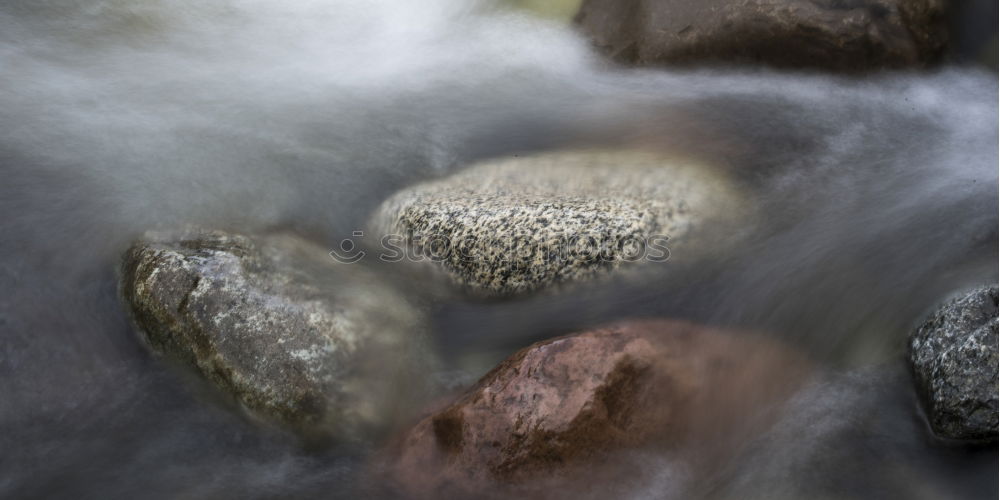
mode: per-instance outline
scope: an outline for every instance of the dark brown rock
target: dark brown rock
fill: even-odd
[[[808,68],[850,72],[888,68],[919,67],[938,61],[947,46],[946,0],[585,0],[575,18],[576,23],[598,48],[619,61],[635,65],[762,64],[787,68]]]
[[[760,429],[769,421],[777,404],[801,384],[809,370],[806,360],[759,335],[743,332],[725,332],[678,321],[636,321],[542,342],[521,350],[490,372],[462,397],[414,425],[385,453],[382,470],[405,494],[426,498],[483,494],[487,492],[549,496],[555,483],[558,491],[580,495],[599,478],[626,477],[635,474],[612,456],[624,450],[661,449],[683,452],[694,465],[719,458],[737,442]]]

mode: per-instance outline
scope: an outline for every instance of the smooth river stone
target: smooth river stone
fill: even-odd
[[[676,258],[679,251],[694,255],[692,233],[713,225],[708,221],[733,218],[741,204],[732,183],[715,171],[680,160],[640,151],[567,151],[483,161],[448,177],[406,188],[385,201],[368,224],[377,236],[396,235],[411,256],[441,266],[453,283],[477,296],[498,297],[531,292],[558,284],[595,278],[629,263]]]
[[[943,0],[747,0],[736,2],[729,0],[585,0],[575,18],[576,24],[598,49],[620,62],[637,65],[687,65],[740,64],[855,72],[894,68],[921,67],[940,61],[948,41],[948,2]]]
[[[803,355],[756,332],[725,330],[673,320],[629,321],[536,343],[509,357],[461,396],[434,411],[393,440],[376,461],[377,480],[407,498],[613,498],[609,485],[641,484],[662,471],[641,463],[644,456],[671,454],[687,471],[712,470],[774,422],[784,401],[810,379],[814,368]]]
[[[338,264],[319,246],[291,235],[251,237],[214,231],[191,230],[181,234],[150,234],[134,244],[123,257],[121,278],[123,298],[145,339],[156,353],[190,366],[257,416],[289,426],[309,436],[357,438],[382,429],[409,402],[418,398],[428,359],[422,345],[422,315],[376,276],[358,265]]]

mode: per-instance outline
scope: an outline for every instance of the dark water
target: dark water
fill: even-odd
[[[642,499],[675,496],[801,498],[807,493],[836,498],[996,498],[997,451],[939,446],[928,437],[901,363],[903,339],[915,320],[954,289],[997,279],[997,76],[975,68],[953,66],[928,74],[892,73],[855,81],[820,75],[720,70],[691,72],[629,71],[605,67],[569,29],[485,3],[453,0],[414,2],[203,2],[193,1],[14,1],[0,6],[0,486],[0,496],[14,498],[351,497],[367,447],[306,450],[292,436],[256,425],[228,409],[209,389],[168,369],[144,351],[117,300],[113,269],[124,244],[147,229],[189,223],[247,231],[290,227],[331,244],[350,234],[386,195],[406,184],[456,169],[476,158],[556,147],[642,145],[682,152],[732,175],[764,215],[757,224],[725,234],[729,252],[669,261],[648,281],[501,304],[438,303],[436,340],[445,356],[501,356],[534,340],[622,316],[664,314],[714,323],[766,328],[812,355],[830,374],[794,400],[780,424],[703,485],[684,485],[665,462],[660,478],[615,492]]]

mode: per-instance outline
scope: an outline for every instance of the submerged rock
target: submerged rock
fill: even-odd
[[[386,419],[418,393],[418,367],[425,361],[421,354],[421,314],[359,265],[335,264],[323,248],[287,234],[254,238],[221,232],[191,231],[184,234],[152,234],[135,243],[124,256],[122,267],[122,293],[135,321],[154,351],[192,366],[253,413],[315,436],[364,434],[386,424]]]
[[[998,436],[998,344],[998,287],[994,285],[975,289],[945,304],[913,332],[910,341],[910,359],[918,390],[923,400],[929,421],[935,433],[944,438],[977,441],[996,441]]]
[[[537,343],[516,353],[489,373],[461,398],[413,426],[387,452],[383,470],[404,493],[425,498],[440,498],[493,490],[499,495],[551,490],[553,481],[571,497],[588,489],[601,474],[610,474],[618,480],[635,472],[617,467],[612,455],[623,450],[687,450],[698,460],[707,460],[731,448],[733,441],[757,431],[773,417],[775,407],[804,381],[811,368],[802,357],[761,336],[745,332],[727,332],[676,321],[636,321]]]
[[[852,71],[923,66],[941,59],[947,40],[946,2],[941,0],[755,0],[736,2],[725,0],[585,0],[575,19],[579,27],[599,48],[620,61],[638,65],[734,63],[763,64],[791,68],[818,68],[839,71]]]
[[[925,438],[923,425],[912,417],[913,406],[912,381],[903,362],[894,362],[848,371],[828,371],[816,373],[811,384],[790,398],[777,421],[766,431],[750,441],[717,480],[718,487],[710,498],[719,500],[848,499],[985,498],[984,492],[995,491],[996,483],[982,476],[995,475],[982,455],[945,453],[949,466],[964,472],[955,482],[942,484],[940,475],[928,474],[928,463],[937,464],[943,450],[933,448]]]
[[[375,215],[371,224],[378,235],[397,235],[411,256],[441,265],[453,282],[480,296],[503,296],[534,291],[550,285],[596,277],[630,262],[668,259],[712,219],[732,216],[737,205],[733,189],[725,179],[697,166],[645,152],[571,151],[486,161],[446,178],[405,189],[386,201]]]

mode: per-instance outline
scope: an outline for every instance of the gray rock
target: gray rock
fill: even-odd
[[[998,431],[998,288],[994,285],[975,289],[947,303],[929,317],[912,335],[910,341],[910,358],[918,389],[924,402],[931,426],[939,436],[951,439],[982,441],[996,441]]]
[[[387,200],[372,218],[371,226],[378,235],[398,235],[411,256],[441,265],[452,281],[476,295],[497,297],[529,292],[552,285],[598,277],[627,263],[663,259],[676,255],[696,229],[715,216],[732,214],[737,200],[728,181],[706,169],[674,159],[637,151],[568,151],[486,161],[447,178],[407,188]]]
[[[575,19],[580,29],[602,50],[621,62],[642,65],[674,65],[720,63],[749,63],[794,68],[816,68],[840,71],[852,71],[923,66],[941,59],[947,41],[946,0],[750,0],[737,2],[729,0],[585,0]]]
[[[402,406],[416,397],[424,357],[421,345],[421,314],[373,275],[356,265],[334,263],[325,249],[290,235],[273,235],[254,238],[225,233],[192,230],[181,234],[150,234],[127,250],[122,263],[122,296],[153,351],[188,364],[254,414],[316,437],[364,436],[381,428]]]
[[[912,418],[913,401],[908,389],[912,382],[903,362],[866,367],[849,371],[817,371],[811,383],[798,392],[782,407],[779,420],[768,430],[746,445],[717,482],[721,487],[713,493],[712,499],[724,500],[825,499],[958,499],[983,497],[974,493],[977,475],[966,470],[963,475],[954,477],[964,485],[959,489],[943,480],[940,473],[929,473],[928,463],[937,464],[939,450],[927,443],[920,423]],[[974,464],[983,461],[982,457],[963,460],[949,454],[949,465],[955,467],[982,467]]]

